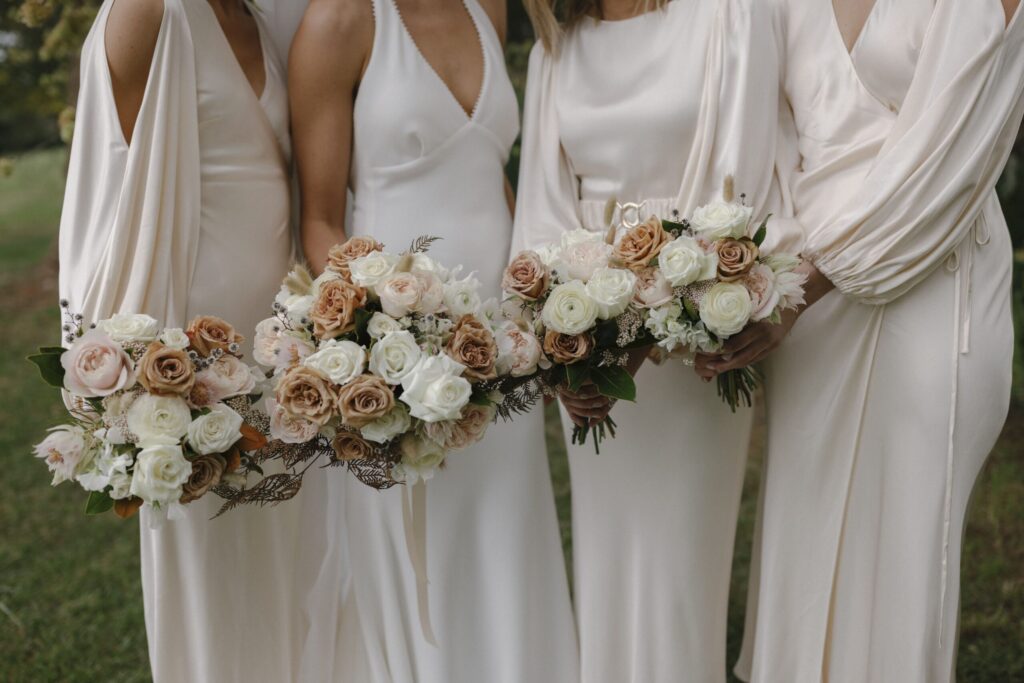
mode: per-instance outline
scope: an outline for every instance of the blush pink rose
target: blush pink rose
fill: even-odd
[[[123,348],[102,331],[94,329],[88,331],[76,340],[69,349],[61,355],[61,364],[65,371],[64,386],[72,394],[84,397],[104,397],[131,386],[135,381],[135,374],[133,362]]]
[[[672,299],[673,293],[671,285],[663,275],[659,269],[648,267],[636,271],[637,279],[634,295],[634,300],[637,305],[647,308],[655,308],[667,303]]]
[[[238,358],[228,355],[223,355],[205,369],[196,374],[195,383],[189,396],[189,402],[196,407],[209,406],[234,396],[249,394],[255,390],[256,380],[249,368]]]
[[[750,320],[759,321],[771,316],[780,303],[780,295],[776,287],[774,271],[768,266],[762,263],[755,263],[741,281],[750,293],[753,307]]]
[[[421,271],[414,272],[399,272],[384,278],[376,287],[384,313],[394,318],[400,318],[412,313],[428,314],[435,313],[440,307],[444,298],[443,285],[433,274]]]

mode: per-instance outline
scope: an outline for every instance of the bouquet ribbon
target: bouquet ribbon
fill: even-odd
[[[405,490],[402,495],[403,518],[407,551],[415,573],[419,616],[422,633],[427,642],[436,647],[437,643],[431,622],[428,587],[426,532],[427,503],[425,482],[421,480]]]

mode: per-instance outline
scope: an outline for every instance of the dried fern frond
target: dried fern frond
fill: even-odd
[[[300,491],[302,480],[302,473],[281,473],[267,476],[251,488],[234,489],[220,486],[216,487],[215,492],[220,495],[227,500],[213,517],[215,518],[243,504],[255,504],[261,506],[274,505],[292,498]]]
[[[413,254],[427,252],[433,243],[443,238],[437,236],[423,235],[414,239],[409,248],[408,253]]]

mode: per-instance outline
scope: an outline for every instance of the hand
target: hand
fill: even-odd
[[[778,325],[764,321],[753,324],[727,340],[718,354],[696,354],[694,369],[707,383],[720,374],[736,369],[746,367],[761,360],[780,345],[789,332],[799,315],[796,310],[787,310],[782,315],[782,320]]]
[[[559,388],[560,399],[568,412],[573,423],[580,428],[586,428],[591,425],[599,423],[607,417],[614,403],[610,398],[600,395],[594,383],[586,383],[576,393],[563,386]]]

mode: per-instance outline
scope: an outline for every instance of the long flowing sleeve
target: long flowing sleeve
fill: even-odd
[[[200,203],[200,171],[195,58],[188,21],[180,0],[167,0],[145,92],[130,145],[125,141],[114,102],[103,31],[113,0],[106,0],[82,50],[80,93],[59,237],[59,291],[74,312],[82,314],[88,323],[121,312],[148,313],[167,325],[183,325],[199,237]]]
[[[915,76],[893,130],[859,190],[831,222],[809,235],[804,253],[842,292],[869,303],[886,303],[900,296],[926,277],[954,251],[973,227],[986,206],[995,209],[994,187],[1010,153],[1024,110],[1024,27],[1018,11],[1008,27],[999,0],[938,0],[922,48]]]
[[[538,41],[531,50],[524,107],[519,180],[511,250],[513,255],[524,249],[533,249],[559,240],[563,232],[581,227],[577,201],[579,194],[578,182],[572,171],[561,144],[555,102],[555,60]]]

